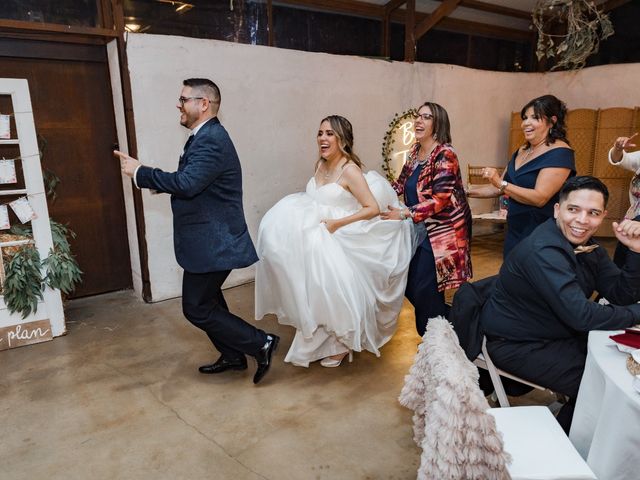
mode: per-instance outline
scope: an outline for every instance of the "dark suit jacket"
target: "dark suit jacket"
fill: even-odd
[[[240,163],[234,146],[227,132],[217,118],[212,118],[204,124],[187,147],[180,159],[177,172],[168,173],[156,168],[139,167],[135,180],[140,188],[148,188],[171,194],[171,204],[173,213],[174,245],[176,258],[181,267],[192,273],[202,273],[228,270],[249,266],[258,260],[245,220],[242,203],[242,177]]]
[[[537,228],[514,248],[503,264],[493,290],[481,313],[481,324],[487,336],[519,341],[557,340],[582,335],[591,330],[608,330],[621,329],[640,322],[640,294],[640,254],[630,252],[622,271],[612,262],[604,248],[600,247],[589,253],[575,254],[572,246],[560,231],[552,218]],[[595,290],[610,301],[611,305],[601,305],[589,299]]]

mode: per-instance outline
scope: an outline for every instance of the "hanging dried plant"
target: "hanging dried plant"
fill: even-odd
[[[550,70],[563,68],[572,69],[578,69],[583,68],[588,57],[598,51],[600,41],[606,39],[614,33],[612,24],[607,14],[599,10],[594,1],[582,0],[538,0],[531,15],[538,34],[538,40],[536,52],[538,59],[555,57],[556,63]],[[563,28],[565,33],[557,34],[551,30],[556,27]]]

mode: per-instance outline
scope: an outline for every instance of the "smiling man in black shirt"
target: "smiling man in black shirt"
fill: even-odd
[[[601,181],[593,177],[583,176],[570,178],[560,190],[559,203],[555,205],[555,220],[548,220],[513,249],[501,268],[493,290],[482,310],[480,320],[487,339],[487,348],[495,364],[507,371],[569,397],[571,401],[562,408],[557,418],[565,430],[569,428],[586,358],[587,335],[590,330],[616,330],[640,323],[640,252],[640,223],[628,220],[613,224],[616,238],[630,250],[623,268],[619,269],[609,258],[604,248],[598,246],[591,238],[605,218],[608,190]],[[610,305],[601,305],[590,300],[595,291],[608,299]]]

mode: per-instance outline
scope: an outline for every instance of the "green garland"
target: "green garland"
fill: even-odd
[[[383,161],[382,168],[386,174],[386,178],[391,182],[395,181],[397,177],[393,169],[390,164],[392,151],[393,151],[393,144],[396,142],[393,138],[393,133],[399,125],[409,117],[413,117],[416,113],[416,109],[409,109],[400,114],[396,113],[393,118],[393,119],[389,124],[389,129],[385,134],[385,135],[382,147],[382,157]]]

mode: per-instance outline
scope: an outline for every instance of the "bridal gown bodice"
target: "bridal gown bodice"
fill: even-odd
[[[339,348],[348,348],[356,351],[367,350],[379,356],[379,348],[390,339],[395,330],[397,316],[402,304],[408,266],[411,256],[411,226],[409,221],[383,221],[378,217],[349,224],[331,234],[320,220],[342,218],[357,212],[361,207],[356,198],[336,182],[319,186],[311,177],[304,192],[286,196],[266,213],[259,228],[257,248],[260,259],[256,273],[256,318],[260,319],[267,313],[277,314],[279,323],[294,326],[299,332],[285,360],[300,365],[337,353]],[[387,181],[376,172],[367,172],[365,178],[381,209],[386,210],[388,205],[399,206],[397,196]]]
[[[360,206],[356,198],[338,183],[334,182],[318,186],[315,177],[312,177],[307,184],[306,193],[322,207],[333,208],[340,208],[347,212],[353,212],[358,210]]]

